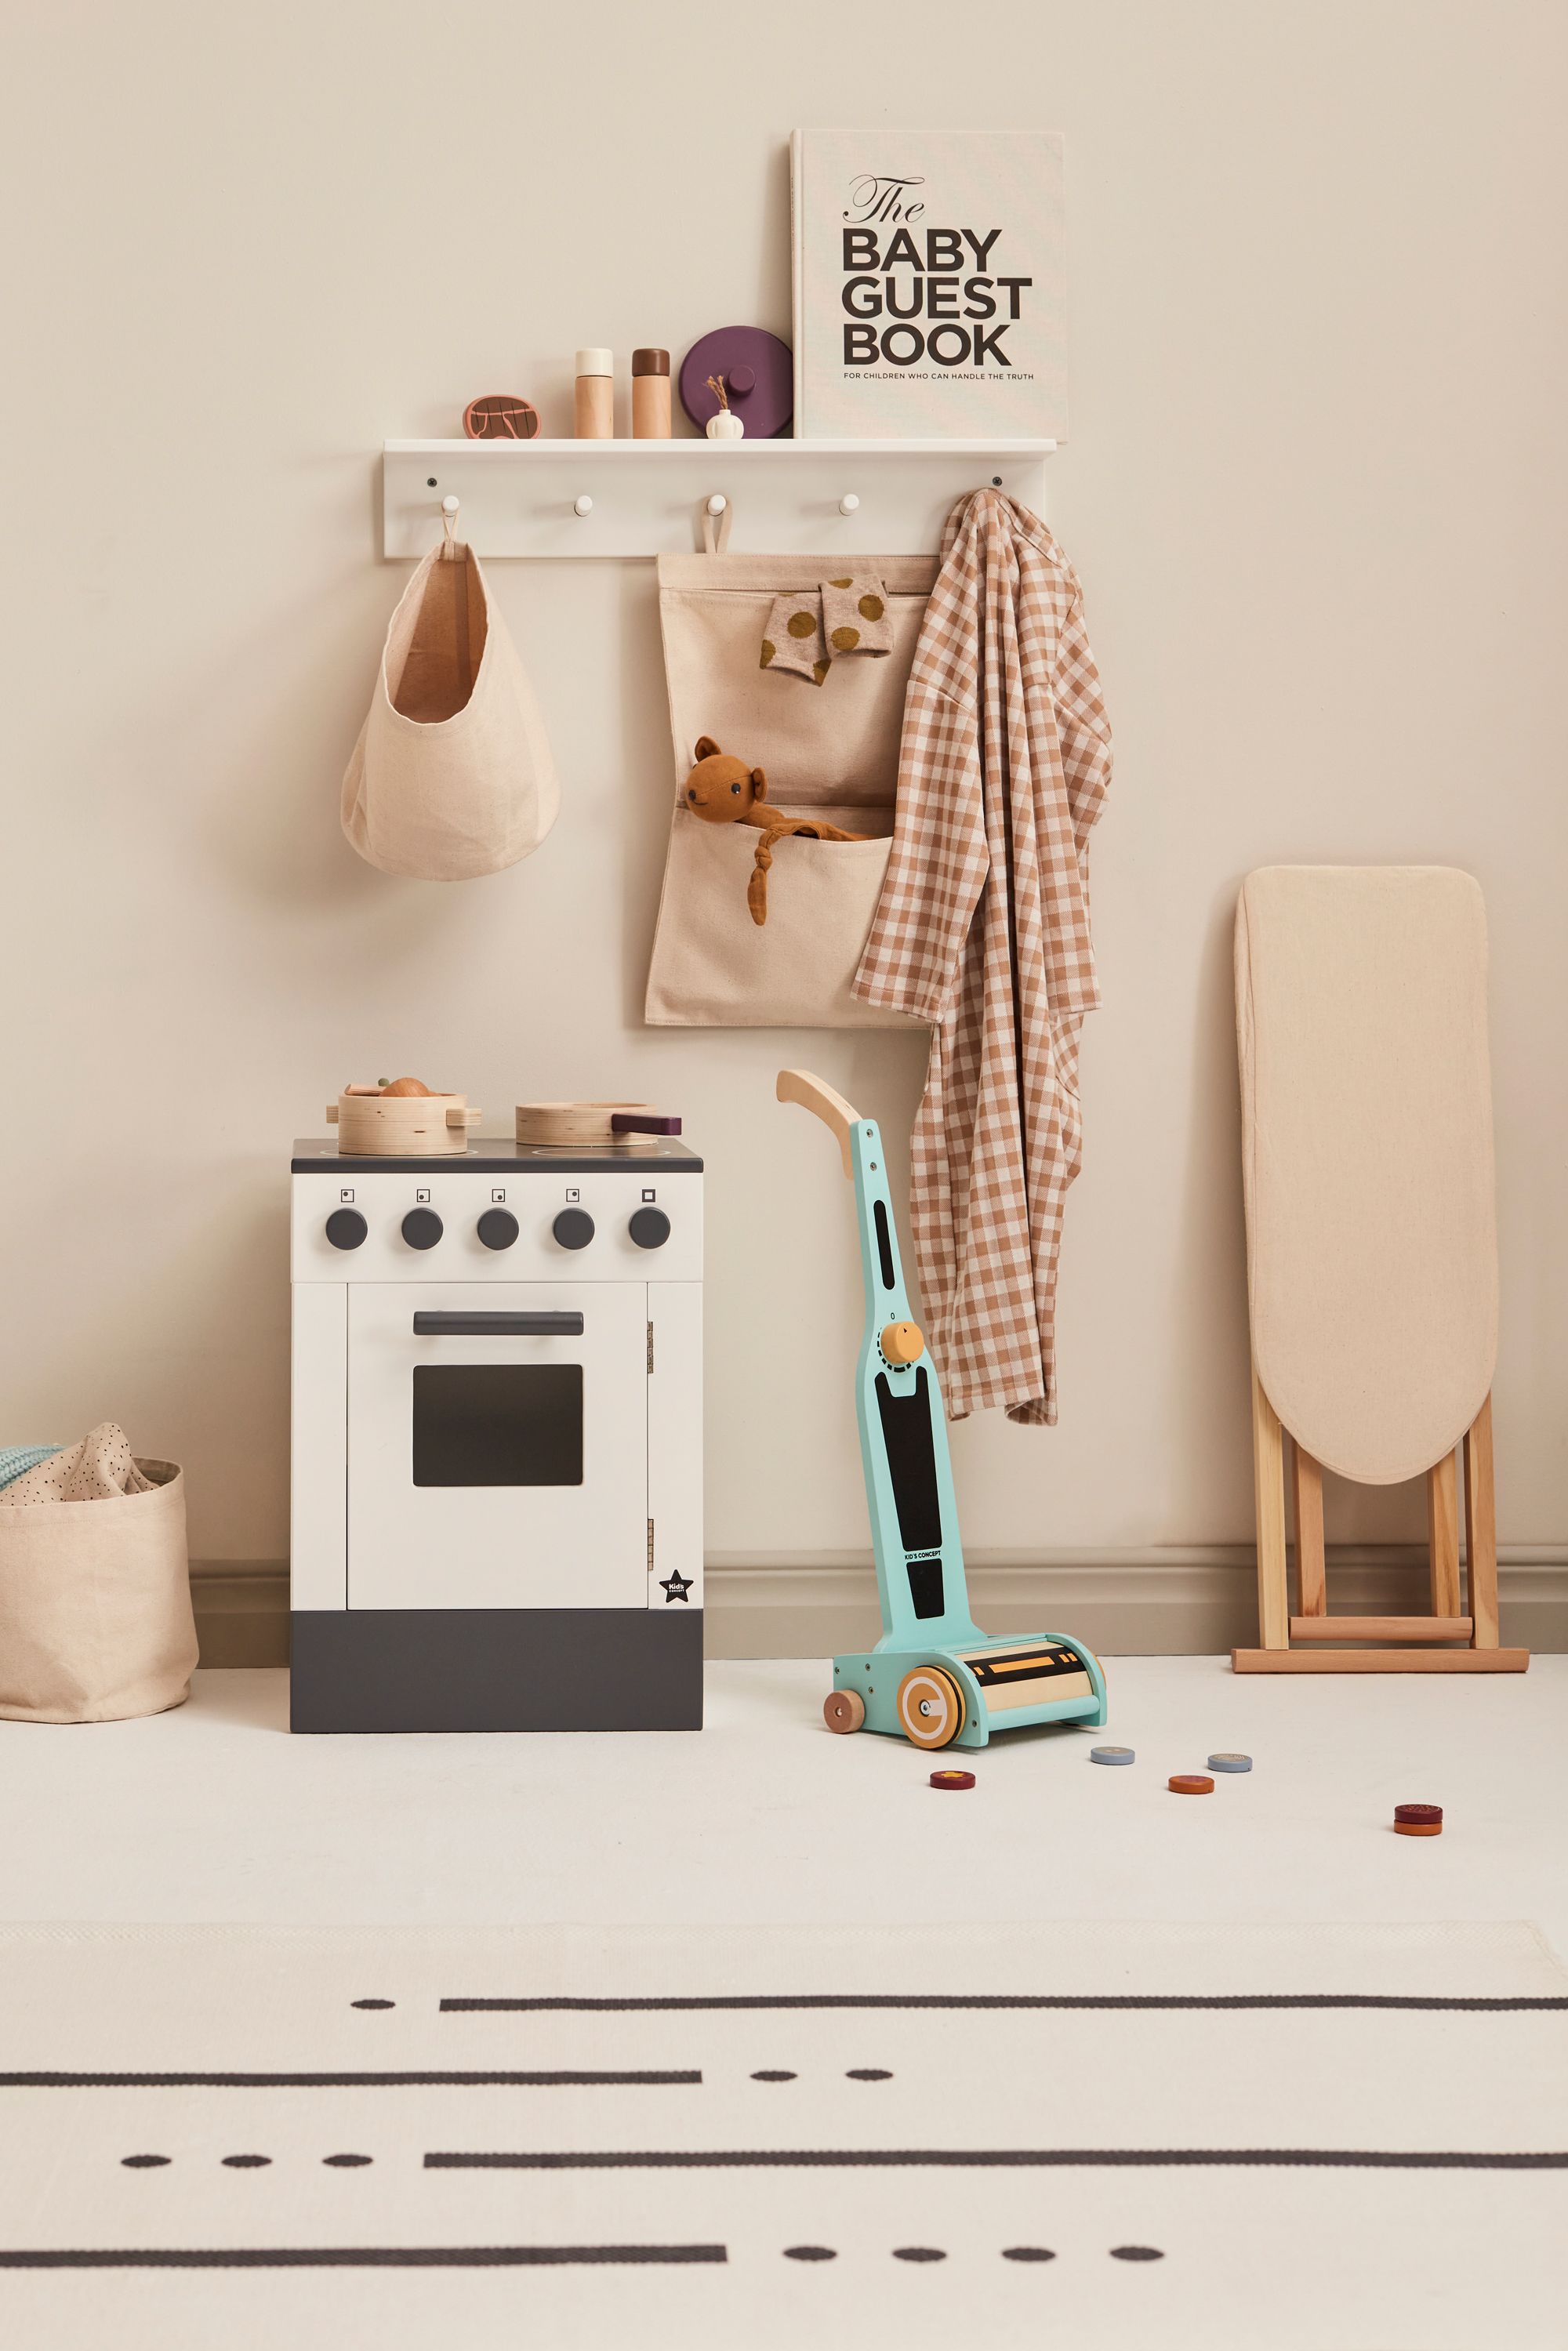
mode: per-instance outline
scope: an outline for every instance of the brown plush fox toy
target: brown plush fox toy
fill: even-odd
[[[820,820],[786,817],[766,804],[767,778],[761,768],[748,768],[741,758],[722,753],[713,738],[704,736],[695,743],[696,762],[681,791],[682,804],[702,820],[715,825],[743,822],[761,831],[747,890],[747,904],[755,925],[766,925],[768,907],[768,876],[775,843],[786,836],[801,836],[823,841],[855,841],[871,837],[844,831]]]

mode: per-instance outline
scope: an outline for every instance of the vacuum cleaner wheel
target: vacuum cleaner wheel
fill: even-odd
[[[900,1724],[912,1742],[924,1749],[938,1749],[951,1742],[962,1727],[964,1708],[956,1685],[947,1674],[936,1667],[917,1667],[905,1676],[898,1689],[897,1708]]]

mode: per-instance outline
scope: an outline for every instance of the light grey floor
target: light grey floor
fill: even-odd
[[[185,1708],[138,1722],[68,1729],[0,1723],[0,1917],[13,1920],[340,1922],[592,1921],[736,1922],[1073,1918],[1234,1919],[1534,1919],[1568,1956],[1568,1656],[1542,1657],[1521,1677],[1234,1677],[1222,1659],[1186,1657],[1109,1660],[1113,1739],[1138,1750],[1132,1770],[1091,1766],[1083,1732],[1020,1732],[973,1758],[978,1786],[962,1796],[931,1791],[928,1760],[897,1740],[830,1737],[820,1721],[827,1669],[806,1661],[715,1664],[708,1668],[708,1727],[701,1735],[290,1739],[282,1671],[205,1672]],[[1169,1772],[1201,1768],[1210,1749],[1247,1750],[1256,1768],[1193,1800],[1166,1791]],[[1448,1823],[1439,1839],[1392,1835],[1392,1805],[1402,1799],[1441,1802]]]

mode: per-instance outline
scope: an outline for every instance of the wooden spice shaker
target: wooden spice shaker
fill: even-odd
[[[587,348],[577,350],[574,394],[574,430],[576,437],[614,438],[613,379],[613,354],[608,348]]]
[[[651,346],[633,350],[632,363],[632,434],[634,438],[669,438],[672,434],[672,414],[669,352]]]

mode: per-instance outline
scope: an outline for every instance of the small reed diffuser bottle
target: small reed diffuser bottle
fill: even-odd
[[[719,402],[718,411],[708,419],[706,427],[706,436],[714,439],[737,438],[743,437],[745,429],[742,420],[729,409],[727,390],[722,374],[706,378],[707,386]]]

